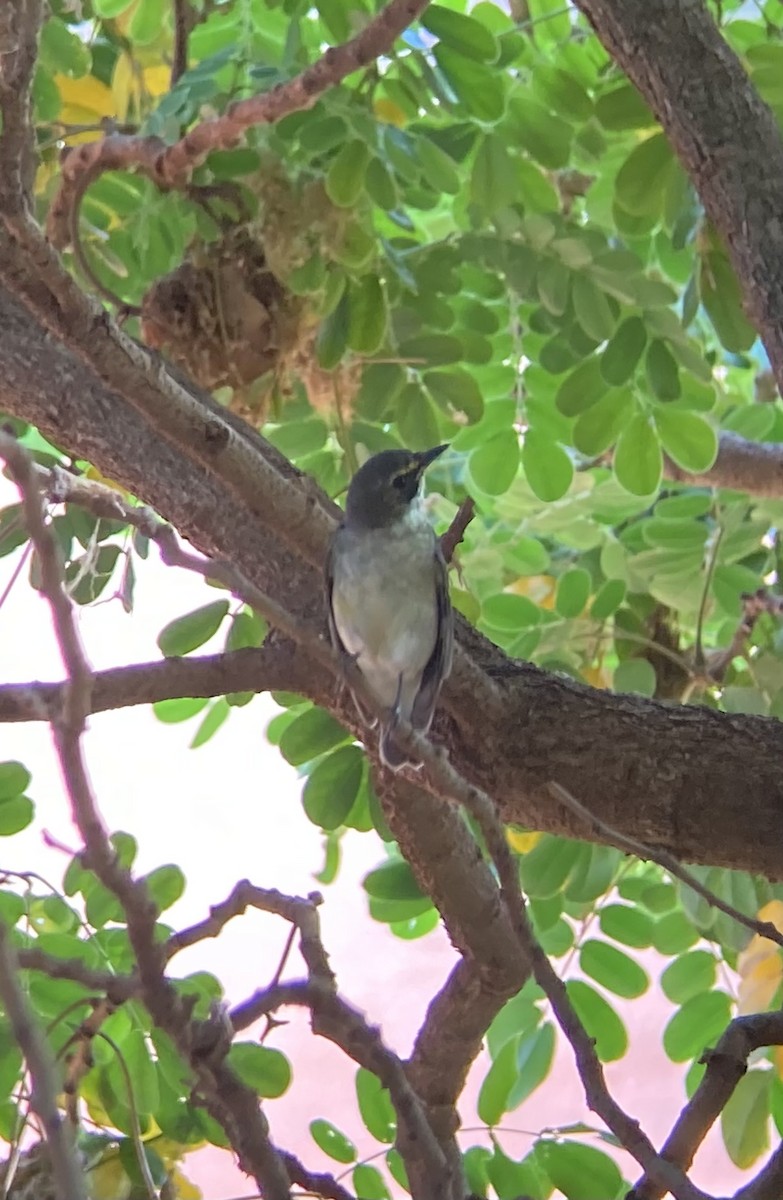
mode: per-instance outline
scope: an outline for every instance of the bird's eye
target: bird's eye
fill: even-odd
[[[405,474],[394,476],[392,483],[394,487],[399,490],[403,489],[406,485],[407,481],[407,477]]]

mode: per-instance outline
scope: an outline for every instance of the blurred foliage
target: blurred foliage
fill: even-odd
[[[783,410],[724,249],[652,115],[572,8],[551,0],[509,6],[451,0],[433,5],[383,59],[277,125],[251,130],[240,147],[209,156],[186,194],[161,193],[138,173],[107,172],[89,186],[79,209],[79,242],[91,279],[70,253],[75,273],[135,312],[127,326],[185,367],[337,498],[361,458],[382,448],[451,442],[453,450],[428,473],[433,519],[444,529],[466,493],[477,503],[453,580],[454,604],[504,651],[607,689],[778,717],[783,713],[783,649],[777,599],[783,502],[665,478],[665,457],[695,476],[712,467],[723,430],[753,441],[783,441]],[[665,1054],[688,1067],[687,1090],[697,1085],[700,1056],[733,1016],[780,1003],[782,956],[654,866],[629,861],[613,849],[510,829],[533,921],[605,1063],[623,1061],[634,1002],[658,988],[672,1010],[660,1034]],[[197,121],[290,78],[372,17],[367,0],[194,0],[187,71],[170,86],[174,14],[161,0],[52,0],[33,90],[40,156],[36,195],[42,220],[58,184],[60,151],[115,128],[174,140]],[[493,1021],[477,1110],[493,1141],[465,1151],[469,1185],[479,1196],[606,1200],[626,1190],[605,1133],[578,1123],[538,1132],[521,1162],[503,1150],[503,1122],[547,1078],[560,1037],[540,991],[531,983]],[[304,812],[324,833],[323,884],[336,877],[345,829],[381,838],[384,857],[364,881],[370,913],[403,939],[427,935],[439,918],[390,839],[362,751],[332,717],[293,695],[282,695],[267,737],[302,775]],[[189,1098],[187,1069],[138,1004],[127,1004],[107,1019],[79,1093],[130,1187],[137,1177],[135,1120],[158,1176],[187,1148],[226,1137]],[[7,871],[0,892],[0,911],[22,944],[123,972],[132,962],[121,910],[77,858],[59,892]],[[137,561],[148,553],[140,534],[67,505],[53,515],[72,597],[79,605],[115,597],[132,612]],[[389,1099],[373,1075],[357,1072],[357,1106],[369,1137],[359,1148],[326,1117],[311,1123],[313,1140],[365,1200],[381,1200],[405,1182]],[[749,1168],[783,1128],[783,1058],[771,1051],[758,1057],[722,1115],[724,1142],[734,1163]],[[783,122],[783,4],[722,1],[722,29],[766,101]],[[267,631],[251,611],[219,598],[169,623],[158,638],[163,655],[189,654],[217,636],[227,650],[260,645]],[[27,988],[61,1062],[89,1006],[85,988],[27,971]],[[783,892],[760,878],[716,868],[696,872],[710,888],[741,910],[783,924]],[[211,738],[248,694],[156,704],[162,722],[194,721],[194,748]],[[289,1065],[277,1051],[246,1042],[231,1051],[234,1069],[264,1097],[288,1087]],[[0,1023],[0,1136],[18,1137],[23,1067],[6,1022]],[[0,836],[12,836],[34,819],[26,769],[0,763]],[[16,505],[0,511],[0,554],[38,578]],[[168,865],[147,877],[161,913],[179,896],[185,880]],[[207,1010],[221,984],[202,972],[179,983]],[[34,429],[15,429],[44,465],[63,459]],[[116,849],[130,865],[136,846],[117,833]]]

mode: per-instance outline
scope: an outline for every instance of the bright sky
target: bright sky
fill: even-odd
[[[321,836],[303,814],[297,775],[266,742],[263,730],[276,707],[266,696],[233,713],[211,742],[194,752],[187,748],[198,721],[165,727],[147,709],[128,709],[92,717],[84,745],[97,799],[108,827],[132,832],[140,844],[137,865],[143,872],[168,861],[180,864],[189,882],[185,895],[164,919],[180,927],[205,916],[209,905],[225,898],[238,878],[303,896],[318,886],[312,876],[322,865]],[[350,832],[338,882],[327,888],[321,913],[323,937],[344,996],[381,1026],[388,1045],[406,1055],[432,995],[445,979],[455,957],[442,928],[418,942],[402,942],[369,918],[360,878],[382,859],[376,838]],[[378,1149],[360,1122],[353,1089],[354,1068],[328,1042],[312,1037],[303,1014],[296,1012],[267,1042],[290,1055],[295,1077],[288,1095],[265,1106],[275,1139],[315,1170],[342,1170],[316,1148],[306,1128],[313,1117],[324,1115],[355,1140],[361,1157]],[[135,613],[128,618],[117,600],[80,611],[80,625],[91,664],[96,670],[160,658],[154,638],[167,621],[211,600],[216,594],[194,577],[159,565],[154,550],[148,562],[139,564]],[[682,1073],[665,1058],[659,1040],[672,1010],[655,984],[641,1002],[612,1001],[631,1030],[632,1052],[606,1073],[618,1099],[659,1145],[684,1100]],[[46,726],[0,724],[0,760],[19,758],[34,774],[30,791],[38,813],[33,827],[0,846],[0,868],[40,871],[59,886],[66,862],[42,842],[43,829],[74,849],[80,844],[71,822]],[[281,921],[252,913],[232,923],[216,941],[205,941],[175,959],[177,974],[209,969],[223,981],[229,1003],[236,1003],[267,983],[275,971],[288,929]],[[62,673],[45,603],[27,587],[25,572],[0,611],[0,682],[61,679]],[[522,1158],[531,1143],[530,1131],[589,1118],[568,1049],[561,1047],[548,1082],[504,1124],[500,1139],[510,1157]],[[206,1152],[188,1160],[186,1170],[210,1200],[249,1195],[254,1189],[223,1153]],[[744,1177],[728,1162],[715,1130],[695,1163],[692,1182],[709,1190],[728,1191]],[[462,1108],[464,1125],[476,1126],[475,1095],[486,1066],[478,1064]],[[18,555],[0,559],[0,595],[10,577]],[[13,489],[0,477],[0,508],[16,499]],[[651,954],[644,964],[655,980],[661,963]],[[632,1181],[637,1175],[625,1157],[622,1166]],[[289,978],[299,974],[298,959],[292,956]],[[484,1140],[478,1132],[465,1137],[466,1145]]]

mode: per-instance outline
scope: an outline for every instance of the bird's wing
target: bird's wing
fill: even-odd
[[[441,687],[451,670],[453,651],[453,614],[449,597],[448,568],[437,541],[434,562],[437,617],[436,641],[432,654],[423,671],[420,686],[412,710],[411,723],[418,730],[426,732],[430,725]]]
[[[346,651],[338,632],[334,616],[333,605],[334,571],[334,561],[335,543],[343,526],[340,526],[331,540],[325,564],[324,573],[325,597],[329,632],[333,647],[341,654],[345,655]]]
[[[337,530],[330,544],[325,564],[324,575],[325,593],[328,625],[331,642],[340,657],[353,662],[353,657],[346,648],[340,636],[335,619],[333,603],[334,577],[334,557],[337,541],[343,530],[342,524]],[[353,690],[349,687],[353,701],[362,720],[371,728],[375,726],[377,719],[365,706]]]

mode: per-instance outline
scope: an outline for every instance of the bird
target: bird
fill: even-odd
[[[337,652],[351,659],[362,675],[369,693],[383,709],[379,746],[381,761],[394,772],[407,765],[418,767],[395,742],[395,727],[403,720],[421,733],[428,732],[442,686],[451,671],[453,644],[453,615],[449,598],[447,568],[437,536],[422,507],[420,492],[424,470],[448,448],[446,443],[424,451],[385,450],[370,457],[355,474],[348,489],[344,520],[334,534],[326,566],[327,608],[331,641]],[[351,692],[358,711],[367,724],[375,725],[374,714],[368,714],[355,692]]]

